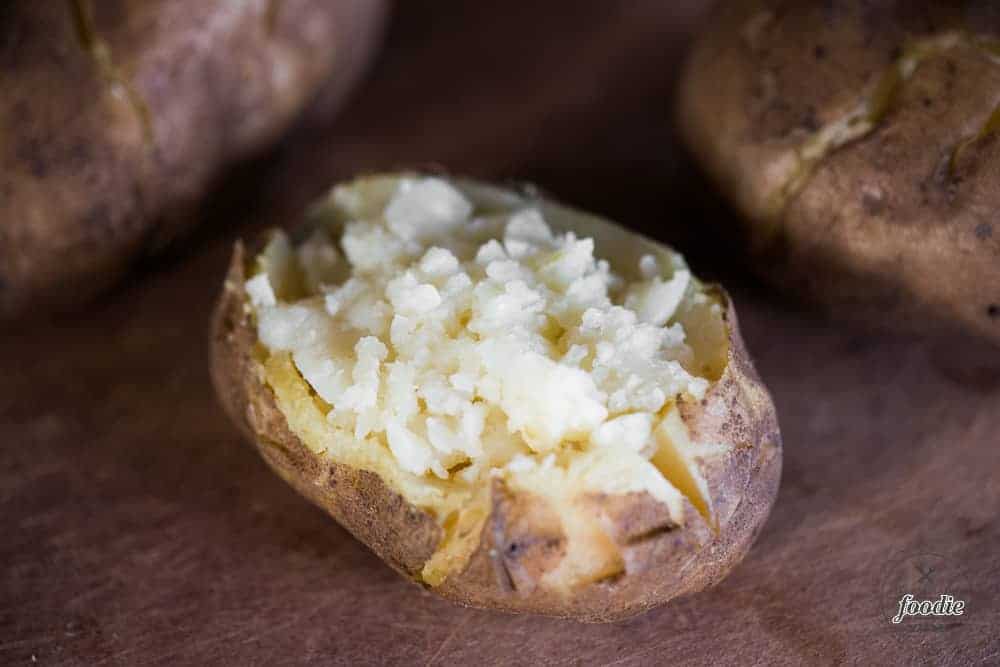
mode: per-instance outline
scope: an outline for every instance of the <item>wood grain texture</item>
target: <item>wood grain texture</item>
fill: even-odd
[[[462,664],[468,662],[650,664],[670,656],[692,661],[740,659],[745,664],[814,661],[824,664],[892,655],[956,665],[997,659],[1000,523],[998,370],[967,371],[943,365],[934,346],[839,332],[746,294],[737,298],[748,342],[775,397],[787,442],[783,486],[771,518],[747,560],[720,586],[624,624],[606,627],[472,611],[453,606],[405,582],[329,519],[284,485],[230,426],[209,385],[205,339],[213,284],[223,276],[229,245],[220,241],[184,262],[162,269],[88,318],[2,340],[0,499],[5,533],[0,548],[0,662],[24,663],[34,654],[44,664],[111,662],[290,664],[321,658],[347,664]],[[885,568],[904,555],[940,553],[960,575],[953,593],[969,602],[962,624],[922,635],[894,632],[889,622],[895,602],[880,593]]]
[[[158,262],[85,316],[5,335],[0,346],[0,664],[42,664],[576,664],[996,664],[1000,658],[1000,360],[960,342],[919,342],[864,334],[807,316],[730,279],[748,347],[777,404],[786,447],[782,488],[771,518],[746,561],[717,587],[620,625],[599,626],[462,609],[410,585],[272,474],[231,425],[213,396],[207,365],[208,317],[237,230],[228,230],[182,255]],[[445,62],[436,36],[411,36],[418,9],[397,20],[395,43],[362,95],[337,122],[321,121],[291,144],[251,199],[216,210],[219,221],[247,220],[242,232],[277,221],[294,222],[292,212],[334,179],[357,169],[428,161],[486,176],[535,175],[547,186],[663,239],[687,237],[666,209],[650,209],[650,185],[679,172],[669,148],[647,162],[642,151],[603,151],[590,180],[572,166],[612,137],[588,142],[601,127],[628,126],[620,141],[640,147],[642,133],[668,141],[649,128],[644,84],[604,77],[599,89],[633,91],[599,96],[602,112],[554,111],[553,130],[529,146],[487,128],[506,126],[480,104],[405,82],[402,61]],[[942,590],[968,601],[966,615],[938,629],[892,628],[898,590],[924,561],[931,563]],[[646,35],[626,61],[670,73],[675,54],[658,55],[654,45],[678,29],[651,27],[655,2],[638,2],[626,28],[601,46],[609,52],[623,49],[630,32]],[[398,90],[410,91],[423,131],[406,140],[398,109],[383,106]],[[469,68],[489,63],[499,33],[465,36]],[[559,40],[537,27],[523,49]],[[341,158],[325,156],[326,143],[352,146]],[[560,78],[536,73],[526,91]],[[584,20],[565,34],[586,37]],[[620,178],[605,187],[599,180],[615,172]]]

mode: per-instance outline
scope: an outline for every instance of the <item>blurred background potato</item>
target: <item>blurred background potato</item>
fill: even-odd
[[[117,280],[138,261],[171,243],[203,219],[202,202],[231,166],[268,148],[287,131],[305,106],[321,92],[320,105],[330,114],[359,78],[377,47],[385,12],[383,0],[245,0],[58,0],[42,2],[16,0],[0,5],[0,227],[0,320],[81,307]]]

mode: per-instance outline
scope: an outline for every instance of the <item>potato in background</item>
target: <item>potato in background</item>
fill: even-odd
[[[324,84],[332,88],[322,99],[328,113],[357,80],[377,42],[385,9],[383,0],[321,2],[316,0],[180,1],[137,0],[32,2],[20,0],[0,6],[0,227],[0,320],[78,306],[111,285],[138,259],[161,248],[198,221],[201,202],[226,167],[273,144]]]
[[[839,318],[862,320],[879,327],[924,332],[962,331],[1000,344],[1000,136],[1000,5],[980,0],[953,3],[849,0],[797,2],[724,2],[708,21],[688,64],[682,84],[679,119],[687,143],[725,195],[745,215],[748,244],[755,252],[760,272],[782,289],[822,306]]]

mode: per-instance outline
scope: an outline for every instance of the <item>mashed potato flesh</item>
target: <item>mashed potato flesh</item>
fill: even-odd
[[[527,204],[510,210],[480,212],[458,188],[439,178],[402,178],[392,184],[382,207],[360,206],[351,187],[336,189],[331,198],[343,210],[358,212],[336,235],[322,227],[296,247],[279,234],[259,260],[263,269],[245,285],[257,316],[259,340],[272,355],[286,355],[314,394],[331,456],[338,459],[337,442],[350,440],[387,453],[397,486],[421,482],[472,499],[493,475],[564,499],[580,491],[616,493],[645,490],[680,514],[681,495],[654,464],[658,430],[678,395],[700,400],[710,382],[690,372],[692,352],[674,312],[696,286],[685,266],[662,266],[664,259],[644,254],[630,283],[598,257],[594,239],[554,231],[540,209]]]

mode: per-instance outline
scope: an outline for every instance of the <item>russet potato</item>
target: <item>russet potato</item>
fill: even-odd
[[[449,468],[444,479],[402,471],[383,439],[368,436],[363,443],[330,425],[333,407],[317,395],[288,354],[263,345],[258,329],[263,312],[248,295],[248,281],[263,274],[288,283],[294,269],[280,263],[272,241],[263,252],[237,243],[217,308],[211,338],[212,373],[217,392],[229,415],[272,468],[298,492],[326,511],[399,573],[445,597],[470,606],[601,621],[622,619],[719,582],[746,554],[765,521],[777,492],[781,465],[781,441],[773,402],[755,371],[741,339],[734,307],[723,289],[692,279],[669,324],[682,324],[692,355],[685,364],[707,387],[699,400],[684,394],[672,395],[657,415],[664,433],[642,465],[667,484],[672,495],[667,503],[645,490],[630,490],[628,454],[599,460],[618,477],[609,488],[567,483],[582,443],[559,443],[555,472],[536,467],[532,478],[501,461],[492,472],[466,482]],[[530,206],[555,229],[594,239],[596,254],[627,278],[642,256],[655,256],[667,266],[687,267],[674,251],[604,220],[526,193],[454,178],[449,182],[475,204],[474,214],[498,216]],[[320,228],[335,237],[362,211],[378,211],[401,175],[366,177],[339,187],[337,196],[319,204],[293,237],[301,242]]]
[[[171,0],[137,1],[58,0],[4,2],[0,13],[0,321],[79,307],[118,280],[137,260],[164,247],[198,222],[205,197],[232,164],[272,145],[320,90],[333,90],[338,97],[357,80],[375,48],[386,8],[382,0],[364,2],[303,0]]]
[[[849,0],[792,2],[744,0],[720,3],[692,51],[682,80],[678,118],[686,143],[720,189],[742,214],[759,270],[776,285],[842,317],[915,332],[964,333],[1000,344],[1000,136],[1000,11],[996,3],[978,0],[953,3]]]

